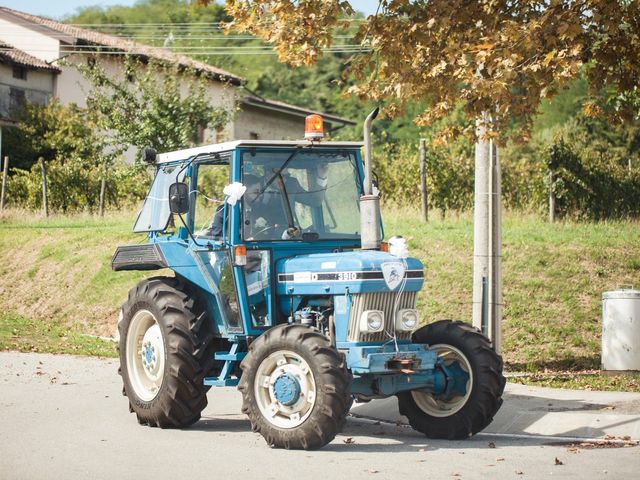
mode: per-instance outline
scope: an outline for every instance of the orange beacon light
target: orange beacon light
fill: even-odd
[[[305,139],[309,139],[311,140],[318,139],[322,139],[324,136],[324,124],[322,116],[315,114],[310,114],[305,119]]]

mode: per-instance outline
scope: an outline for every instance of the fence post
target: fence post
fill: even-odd
[[[101,184],[99,200],[99,216],[102,217],[104,216],[104,203],[105,197],[106,181],[105,174],[104,172],[101,180]]]
[[[556,201],[554,189],[555,178],[553,170],[550,170],[549,175],[549,223],[554,223],[555,221]]]
[[[39,161],[41,167],[42,177],[42,182],[43,204],[43,208],[44,216],[48,218],[48,198],[47,189],[46,170],[46,166],[45,161],[43,157],[39,157],[38,161]]]
[[[2,176],[2,183],[0,195],[0,211],[4,210],[6,190],[7,179],[9,164],[9,156],[4,156],[4,164]]]
[[[419,144],[420,177],[421,181],[421,188],[422,210],[422,217],[425,222],[429,221],[428,220],[428,205],[426,174],[426,152],[425,139],[420,139]]]

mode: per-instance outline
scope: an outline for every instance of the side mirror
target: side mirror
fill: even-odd
[[[169,186],[169,206],[171,214],[183,214],[188,212],[189,208],[189,193],[188,184],[181,182],[177,182]]]
[[[157,156],[156,150],[150,147],[145,147],[143,151],[143,161],[148,164],[155,164]]]

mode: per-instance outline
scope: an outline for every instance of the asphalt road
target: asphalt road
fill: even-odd
[[[1,352],[0,360],[0,479],[116,479],[239,478],[281,479],[285,478],[324,479],[360,478],[375,479],[508,478],[637,478],[640,467],[640,447],[590,448],[594,445],[568,446],[566,439],[507,434],[480,434],[469,440],[454,442],[429,440],[405,426],[359,418],[349,418],[344,432],[322,450],[310,452],[270,449],[260,436],[251,432],[248,420],[240,413],[240,395],[235,389],[212,389],[202,420],[190,428],[182,430],[162,430],[139,426],[133,414],[128,413],[127,400],[122,396],[116,361],[77,357]]]

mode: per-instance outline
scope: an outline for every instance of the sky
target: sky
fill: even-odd
[[[0,5],[31,14],[46,16],[52,18],[58,19],[75,13],[78,8],[97,5],[101,6],[120,5],[133,5],[137,0],[0,0]],[[350,0],[351,5],[357,10],[367,14],[373,14],[377,6],[378,2],[374,0]]]

